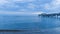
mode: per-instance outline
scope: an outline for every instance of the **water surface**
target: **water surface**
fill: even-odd
[[[22,33],[20,34],[29,34],[27,33],[32,34],[50,34],[48,33],[53,34],[55,33],[56,34],[60,32],[60,17],[56,18],[58,17],[45,17],[33,16],[0,16],[0,30],[27,30],[24,32],[17,32],[18,34]],[[9,32],[12,33],[13,34],[13,32]],[[7,32],[6,31],[6,33],[7,33]]]

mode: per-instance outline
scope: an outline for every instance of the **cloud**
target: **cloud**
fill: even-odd
[[[45,4],[46,9],[49,9],[47,8],[52,9],[59,7],[60,5],[60,0],[54,0],[50,3]]]
[[[44,5],[46,10],[52,12],[60,12],[60,0],[54,0],[50,3],[47,3]]]
[[[30,4],[29,2],[34,2],[35,0],[2,0],[0,1],[0,10],[4,11],[3,10],[6,10],[9,11],[10,10],[10,11],[13,10],[13,11],[15,10],[18,11],[18,10],[21,10],[23,8],[23,9],[26,9],[27,8],[27,11],[29,8],[31,9],[34,8],[34,5]],[[20,9],[20,8],[22,8]]]
[[[45,2],[44,0],[0,0],[0,11],[8,11],[9,12],[9,11],[14,11],[14,12],[28,12],[29,13],[29,12],[39,12],[40,13],[40,11],[45,12],[46,9],[46,10],[51,12],[51,11],[57,11],[58,10],[59,11],[59,7],[60,6],[59,3],[60,3],[60,1],[59,0],[53,0],[52,2],[49,2],[50,0],[46,0]],[[48,2],[49,2],[49,3]],[[56,9],[56,10],[55,10]],[[37,14],[37,13],[36,13]]]
[[[40,11],[38,12],[34,12],[31,14],[41,14],[45,12]]]
[[[3,10],[8,10],[6,11],[17,8],[20,6],[16,5],[15,4],[13,1],[7,0],[0,0],[0,10],[5,11]]]
[[[9,3],[7,0],[0,0],[0,4],[2,4]]]
[[[26,12],[30,10],[29,9],[33,10],[31,9],[35,8],[35,5],[31,3],[28,2],[34,2],[36,0],[0,0],[0,14],[18,14],[16,15],[23,14],[30,14],[32,12]],[[16,5],[16,2],[23,2],[21,3],[17,3]],[[26,5],[26,6],[25,7],[25,5]]]
[[[36,8],[36,5],[35,5],[31,3],[29,3],[27,7],[27,8],[31,8],[32,9]]]
[[[14,0],[12,1],[19,2],[32,2],[36,0]]]

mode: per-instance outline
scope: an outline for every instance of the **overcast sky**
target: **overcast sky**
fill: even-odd
[[[60,12],[60,0],[0,0],[0,14],[30,14],[34,13],[32,14],[39,13],[43,13],[41,12],[50,13]]]

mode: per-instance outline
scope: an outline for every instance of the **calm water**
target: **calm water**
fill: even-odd
[[[60,17],[56,18],[57,17],[44,17],[32,16],[0,16],[0,29],[7,30],[5,29],[10,30],[27,30],[23,32],[1,32],[1,34],[3,33],[8,34],[8,33],[13,34],[59,34],[60,32]]]

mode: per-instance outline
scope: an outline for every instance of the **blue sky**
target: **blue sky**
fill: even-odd
[[[0,0],[0,14],[36,14],[45,12],[46,13],[51,13],[60,12],[60,0]]]

